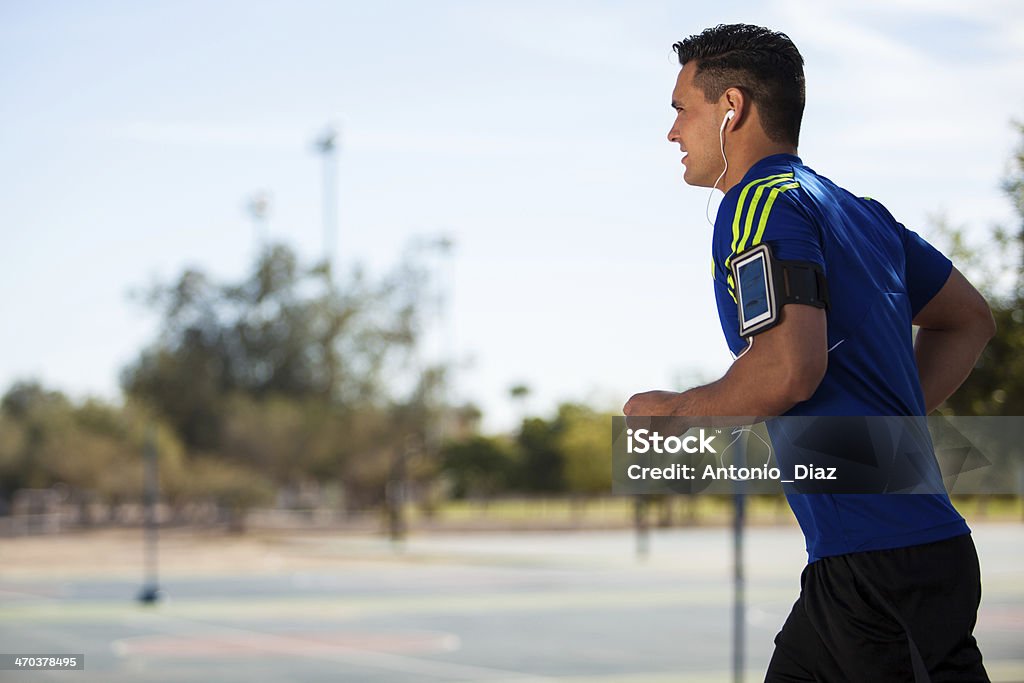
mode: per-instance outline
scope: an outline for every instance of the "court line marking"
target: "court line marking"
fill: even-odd
[[[731,599],[731,588],[723,586],[704,587],[698,591],[616,590],[565,592],[533,591],[509,594],[490,592],[464,596],[446,595],[426,596],[386,596],[365,598],[343,597],[290,599],[285,596],[233,601],[192,599],[180,600],[169,599],[157,608],[164,616],[187,618],[216,618],[227,616],[254,618],[262,615],[341,619],[357,619],[386,614],[424,614],[428,613],[469,614],[538,610],[628,608],[675,606],[704,606],[727,605]],[[0,608],[0,620],[76,621],[146,617],[147,613],[128,601],[104,600],[72,603],[57,601]],[[768,588],[747,594],[750,602],[793,602],[798,596],[798,591],[788,586]]]
[[[489,681],[501,676],[500,680],[518,683],[555,683],[558,679],[491,667],[419,659],[414,657],[369,651],[345,646],[315,643],[299,638],[267,633],[251,629],[213,624],[197,620],[153,614],[156,624],[150,623],[150,627],[174,635],[180,635],[184,632],[193,637],[201,637],[203,633],[236,636],[251,641],[254,649],[270,646],[291,655],[413,674],[472,679],[483,677]],[[120,657],[126,647],[120,639],[111,643],[112,650]]]

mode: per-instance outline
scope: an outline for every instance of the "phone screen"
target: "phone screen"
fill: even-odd
[[[768,277],[766,269],[766,261],[762,253],[739,266],[739,293],[742,329],[766,319],[770,314],[770,307],[768,297]]]

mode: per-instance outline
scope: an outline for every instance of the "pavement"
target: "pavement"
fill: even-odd
[[[164,598],[148,607],[135,600],[142,585],[142,533],[96,533],[0,540],[0,653],[85,654],[84,671],[0,671],[0,681],[147,682],[235,681],[396,683],[410,681],[425,683],[647,683],[732,681],[732,534],[728,528],[652,529],[644,548],[630,531],[532,532],[416,535],[399,545],[375,536],[289,533],[273,536],[238,537],[170,532],[161,538],[159,584]],[[1024,524],[973,524],[982,565],[984,594],[976,634],[993,682],[1024,681]],[[799,575],[806,558],[799,529],[786,526],[747,529],[744,548],[746,587],[744,667],[746,681],[760,681],[772,651],[772,640],[798,594]]]

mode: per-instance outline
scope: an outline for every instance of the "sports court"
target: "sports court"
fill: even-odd
[[[1,681],[157,682],[204,681],[502,682],[625,683],[709,682],[731,680],[731,534],[726,528],[653,530],[646,559],[637,557],[635,536],[629,531],[539,532],[416,535],[399,548],[375,536],[299,535],[252,538],[167,536],[161,546],[165,601],[148,609],[133,602],[142,578],[131,563],[142,543],[129,534],[66,538],[64,550],[54,546],[60,539],[5,539],[0,574],[0,638],[5,652],[85,654],[85,671],[0,673]],[[984,574],[984,597],[976,633],[993,681],[1024,681],[1024,528],[1019,523],[973,525]],[[803,541],[796,527],[751,528],[747,534],[746,679],[758,682],[771,654],[772,638],[797,594]],[[93,560],[79,564],[92,547]]]

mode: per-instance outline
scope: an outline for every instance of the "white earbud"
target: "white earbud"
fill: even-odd
[[[708,201],[706,207],[706,218],[709,224],[714,225],[709,215],[711,198],[718,184],[722,180],[728,169],[728,162],[725,151],[724,142],[724,130],[727,123],[735,117],[735,110],[730,109],[725,116],[720,127],[720,146],[724,164],[724,168],[721,174],[716,181],[708,197]]]

